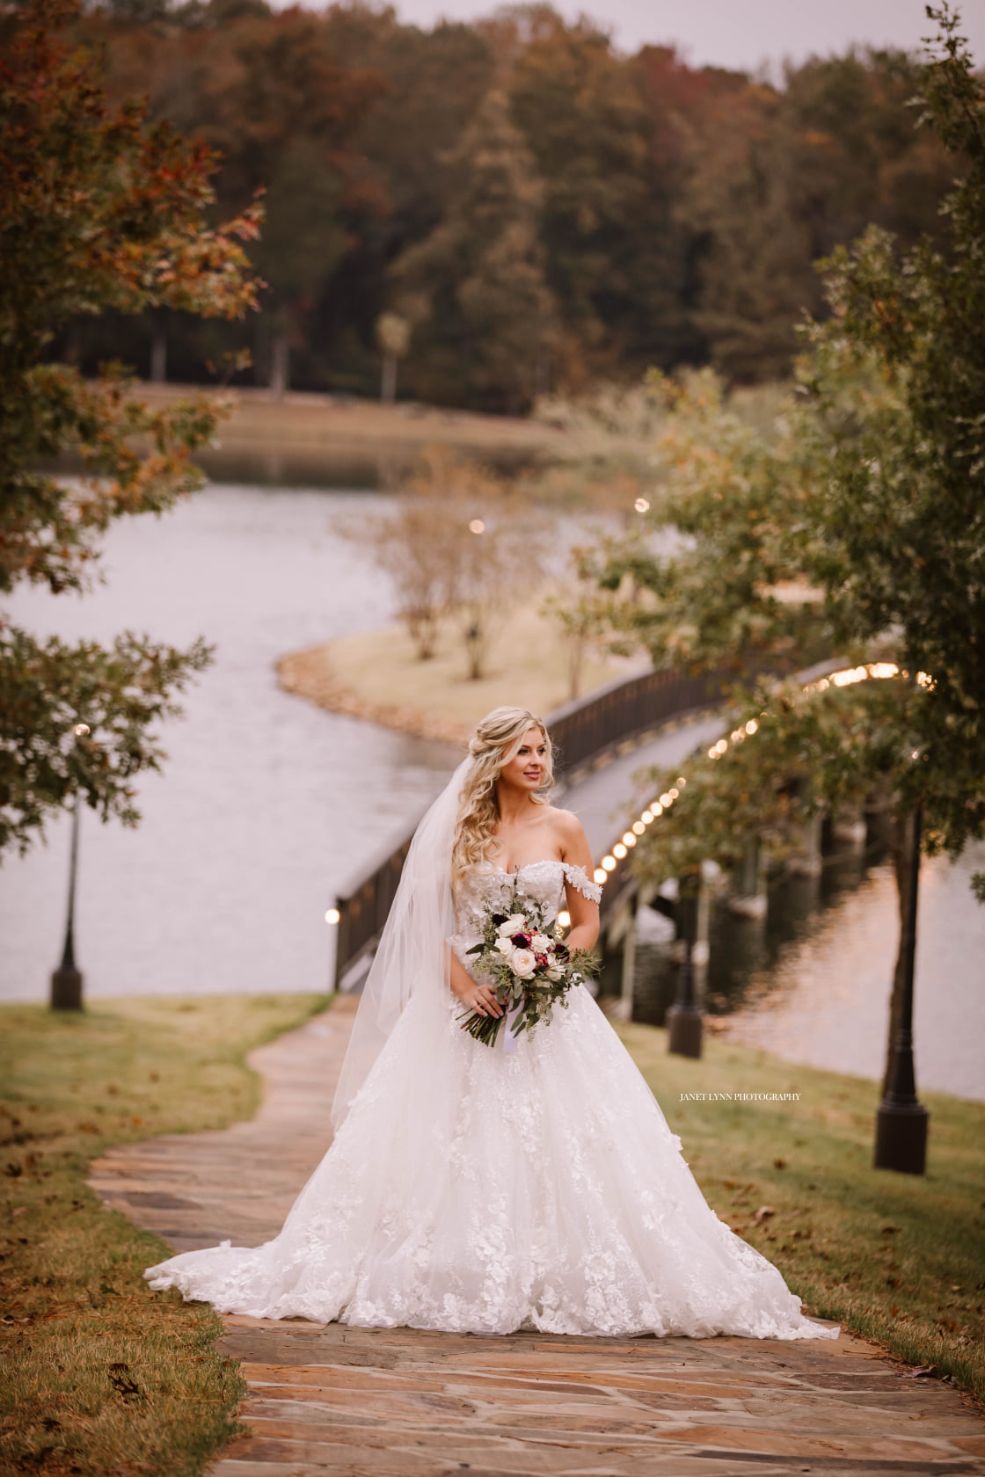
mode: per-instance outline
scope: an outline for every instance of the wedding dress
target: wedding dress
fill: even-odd
[[[219,1311],[263,1317],[502,1334],[524,1329],[571,1335],[735,1335],[777,1339],[836,1338],[840,1329],[811,1321],[775,1266],[729,1228],[707,1204],[649,1087],[590,992],[577,985],[551,1021],[513,1038],[502,1027],[494,1047],[476,1041],[461,1028],[462,1003],[447,990],[412,989],[387,1030],[344,1108],[334,1140],[273,1239],[256,1248],[221,1245],[178,1254],[144,1271],[151,1286],[209,1302]],[[507,873],[487,861],[470,870],[448,939],[460,956],[478,937],[485,909],[502,906],[514,889],[546,905],[552,920],[564,905],[567,887],[597,900],[600,889],[580,867],[549,858]],[[419,893],[426,875],[411,868]]]

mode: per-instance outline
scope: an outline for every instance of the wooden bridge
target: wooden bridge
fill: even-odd
[[[581,816],[594,856],[607,858],[607,872],[601,907],[604,940],[618,945],[638,886],[629,865],[629,849],[621,847],[622,856],[607,851],[625,825],[614,817],[630,803],[633,770],[645,764],[677,764],[722,726],[713,716],[736,673],[721,671],[698,675],[655,670],[609,685],[546,716],[555,748],[555,773],[566,804]],[[413,832],[368,865],[336,901],[338,919],[334,973],[335,989],[344,991],[357,985],[388,915]]]

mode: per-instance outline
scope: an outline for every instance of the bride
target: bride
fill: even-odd
[[[569,949],[592,947],[598,937],[600,895],[585,834],[575,815],[549,805],[553,752],[545,723],[524,709],[500,706],[478,724],[464,759],[414,834],[398,889],[358,1006],[333,1106],[334,1141],[302,1189],[275,1238],[255,1248],[221,1245],[174,1255],[143,1272],[153,1289],[172,1288],[228,1313],[374,1326],[400,1326],[503,1335],[522,1328],[573,1335],[738,1335],[756,1338],[836,1338],[840,1328],[811,1321],[775,1266],[727,1227],[706,1202],[647,1083],[586,987],[575,984],[551,1020],[514,1036],[503,1024],[492,1047],[462,1029],[463,1014],[502,1015],[495,992],[469,975],[467,949],[480,938],[486,915],[519,897],[545,909],[548,924],[564,909],[570,917]]]

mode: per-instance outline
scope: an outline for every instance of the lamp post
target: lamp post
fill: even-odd
[[[469,665],[469,680],[478,680],[481,675],[484,635],[478,601],[473,601],[471,617],[465,629],[464,636]],[[468,524],[469,531],[478,541],[486,533],[486,523],[482,517],[473,517]],[[476,563],[482,557],[477,544],[474,559]]]
[[[703,1016],[697,999],[694,982],[694,946],[698,930],[698,918],[702,877],[698,868],[693,873],[678,879],[677,914],[680,932],[676,1000],[667,1012],[668,1038],[668,1050],[672,1053],[699,1059],[702,1053]]]
[[[916,1095],[912,1024],[919,870],[921,853],[922,807],[918,800],[908,818],[906,848],[908,859],[907,889],[903,936],[900,1010],[887,1091],[877,1110],[874,1167],[915,1174],[924,1174],[929,1114]]]
[[[79,801],[77,791],[73,797],[71,817],[69,881],[66,929],[61,961],[50,977],[50,1009],[72,1009],[79,1010],[83,1008],[82,993],[84,978],[76,965],[74,955],[74,922],[78,853],[79,819]],[[89,725],[81,722],[74,725],[73,733],[75,740],[87,736],[91,731]]]

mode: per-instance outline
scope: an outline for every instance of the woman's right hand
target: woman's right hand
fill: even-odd
[[[478,983],[466,975],[467,983],[455,982],[452,987],[462,1003],[483,1016],[500,1017],[505,1013],[491,986]]]
[[[455,950],[449,946],[448,954],[450,986],[453,992],[464,1005],[484,1016],[501,1016],[505,1013],[492,987],[486,984],[478,982],[469,974]]]

